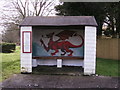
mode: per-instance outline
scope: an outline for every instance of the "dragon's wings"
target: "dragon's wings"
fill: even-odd
[[[68,38],[73,36],[76,32],[77,31],[65,30],[63,31],[62,31],[59,33],[54,36],[56,36],[60,37],[61,41],[62,40],[68,39]]]

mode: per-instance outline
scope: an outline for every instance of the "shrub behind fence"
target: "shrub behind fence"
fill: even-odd
[[[1,51],[0,52],[5,53],[9,53],[14,52],[16,48],[16,44],[12,43],[0,43],[0,50],[3,50]]]

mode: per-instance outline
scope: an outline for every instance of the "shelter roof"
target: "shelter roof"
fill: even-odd
[[[73,26],[77,25],[92,26],[97,26],[96,20],[95,20],[94,16],[50,16],[46,17],[40,16],[32,16],[30,17],[26,17],[20,25],[21,26],[70,26],[75,25]]]

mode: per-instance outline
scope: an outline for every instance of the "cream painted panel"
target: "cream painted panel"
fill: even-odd
[[[89,26],[85,26],[85,41],[84,56],[84,74],[90,74],[88,75],[92,74],[95,74],[96,62],[96,27]]]
[[[23,46],[26,46],[24,47],[25,51],[29,52],[30,48],[30,34],[25,32],[24,34],[24,38],[23,37],[22,33],[23,35],[23,31],[31,31],[32,33],[32,27],[30,26],[25,26],[20,28],[21,30],[20,34],[21,36],[21,72],[31,73],[32,71],[32,53],[23,53]],[[22,45],[23,43],[22,39],[23,40],[24,39],[24,45]]]

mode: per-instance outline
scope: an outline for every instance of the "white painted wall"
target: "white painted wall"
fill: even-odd
[[[96,64],[96,27],[89,26],[85,26],[85,39],[84,48],[85,46],[84,51],[84,74],[86,75],[95,74]]]
[[[37,60],[33,59],[33,67],[36,67],[38,65],[46,65],[50,66],[57,65],[57,60]],[[62,60],[62,65],[71,66],[82,66],[83,68],[83,62],[85,61],[81,60]]]
[[[31,73],[32,71],[32,53],[23,53],[23,48],[22,50],[23,46],[23,42],[22,44],[23,40],[22,42],[23,38],[25,41],[25,39],[30,40],[30,38],[24,38],[22,37],[23,31],[31,31],[32,33],[32,27],[30,26],[23,26],[25,27],[21,27],[21,34],[20,32],[21,38],[21,72],[25,73],[23,72]],[[29,43],[26,45],[31,45]],[[27,48],[27,47],[26,46],[26,48]]]

